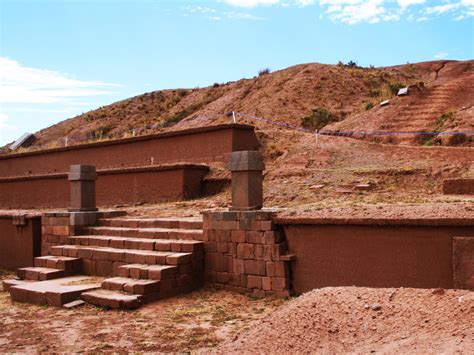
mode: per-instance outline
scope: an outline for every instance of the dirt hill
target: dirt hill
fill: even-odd
[[[256,77],[203,88],[167,90],[151,92],[118,102],[61,122],[37,133],[38,140],[31,149],[60,146],[64,145],[64,138],[68,136],[69,144],[143,134],[230,121],[227,113],[234,111],[300,127],[304,118],[307,128],[340,131],[474,131],[474,61],[434,61],[381,68],[363,68],[347,65],[302,64],[271,73],[262,73]],[[462,145],[472,145],[472,137],[464,136],[453,138],[448,135],[425,136],[416,140],[413,135],[366,135],[353,136],[386,143]],[[399,87],[415,85],[407,97],[395,97]],[[255,119],[238,117],[238,121],[256,124]],[[380,102],[391,98],[390,106],[378,107]]]

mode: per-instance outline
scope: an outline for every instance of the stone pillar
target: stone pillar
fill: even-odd
[[[264,168],[263,160],[260,152],[256,151],[238,151],[232,153],[229,165],[229,168],[231,172],[232,188],[232,203],[231,210],[239,210],[243,211],[248,210],[258,210],[262,208],[263,204],[263,181],[262,172]]]
[[[68,210],[71,212],[86,212],[97,211],[96,205],[95,182],[97,176],[95,166],[85,165],[71,165],[68,178],[71,184],[71,204]]]

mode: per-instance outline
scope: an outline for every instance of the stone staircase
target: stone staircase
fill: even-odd
[[[191,291],[201,286],[203,281],[203,265],[202,218],[132,218],[121,217],[99,219],[97,226],[83,228],[81,235],[67,237],[67,244],[59,245],[51,247],[50,255],[35,258],[34,267],[18,269],[18,279],[4,281],[4,289],[9,291],[14,301],[43,304],[62,305],[78,298],[101,307],[134,309],[144,303],[185,292]]]

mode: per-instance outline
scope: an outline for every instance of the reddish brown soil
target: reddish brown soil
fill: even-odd
[[[267,353],[343,353],[351,352],[360,353],[453,353],[470,354],[474,348],[474,292],[457,290],[438,291],[421,289],[375,289],[347,287],[343,288],[325,288],[311,291],[283,306],[259,322],[250,330],[241,332],[235,340],[228,342],[218,349],[224,353],[232,352]]]
[[[329,110],[340,123],[329,125],[327,129],[341,130],[386,131],[427,130],[473,130],[474,79],[473,61],[460,62],[452,61],[435,61],[389,67],[375,68],[351,68],[344,66],[312,63],[299,65],[257,77],[204,88],[167,90],[148,93],[115,103],[64,121],[37,133],[38,141],[34,144],[33,149],[62,146],[67,135],[70,144],[101,139],[107,139],[138,134],[152,133],[231,121],[225,114],[235,111],[300,126],[302,118],[310,114],[313,109],[320,107]],[[408,97],[394,98],[388,107],[378,108],[379,103],[394,96],[390,86],[415,84],[424,81],[425,88],[422,92],[412,91]],[[403,143],[420,144],[411,136],[388,135],[356,137],[390,143]],[[452,144],[447,136],[433,138],[432,143]],[[436,123],[442,114],[453,113],[443,124]],[[366,107],[371,102],[375,108],[366,112]],[[456,144],[470,144],[463,141]]]
[[[45,307],[11,302],[8,293],[0,292],[0,353],[19,353],[60,352],[65,353],[86,352],[187,352],[192,350],[213,348],[222,341],[233,339],[237,331],[250,328],[256,322],[285,301],[270,299],[258,299],[227,292],[204,289],[192,293],[146,305],[136,311],[108,311],[90,306],[84,306],[68,310],[63,308]],[[7,277],[6,273],[0,271],[0,276]]]

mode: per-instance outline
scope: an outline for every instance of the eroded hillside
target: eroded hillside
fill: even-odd
[[[37,133],[38,141],[29,149],[38,149],[65,145],[63,138],[67,137],[70,144],[164,131],[231,121],[227,113],[234,111],[299,126],[305,117],[309,117],[310,128],[318,127],[324,130],[347,131],[465,131],[474,129],[474,61],[459,62],[453,61],[435,61],[382,68],[362,68],[343,65],[303,64],[252,78],[202,88],[155,91],[118,102],[61,122]],[[470,145],[470,136],[453,139],[448,135],[429,136],[419,139],[412,135],[401,136],[395,135],[369,136],[358,135],[354,137],[391,143],[461,145]],[[416,84],[423,82],[423,89],[411,90],[408,97],[396,97],[395,92],[402,86]],[[327,113],[327,121],[321,121],[317,116],[314,123],[314,109]],[[379,102],[391,98],[391,105],[384,107],[378,107]],[[256,123],[250,118],[245,118],[246,123]]]

